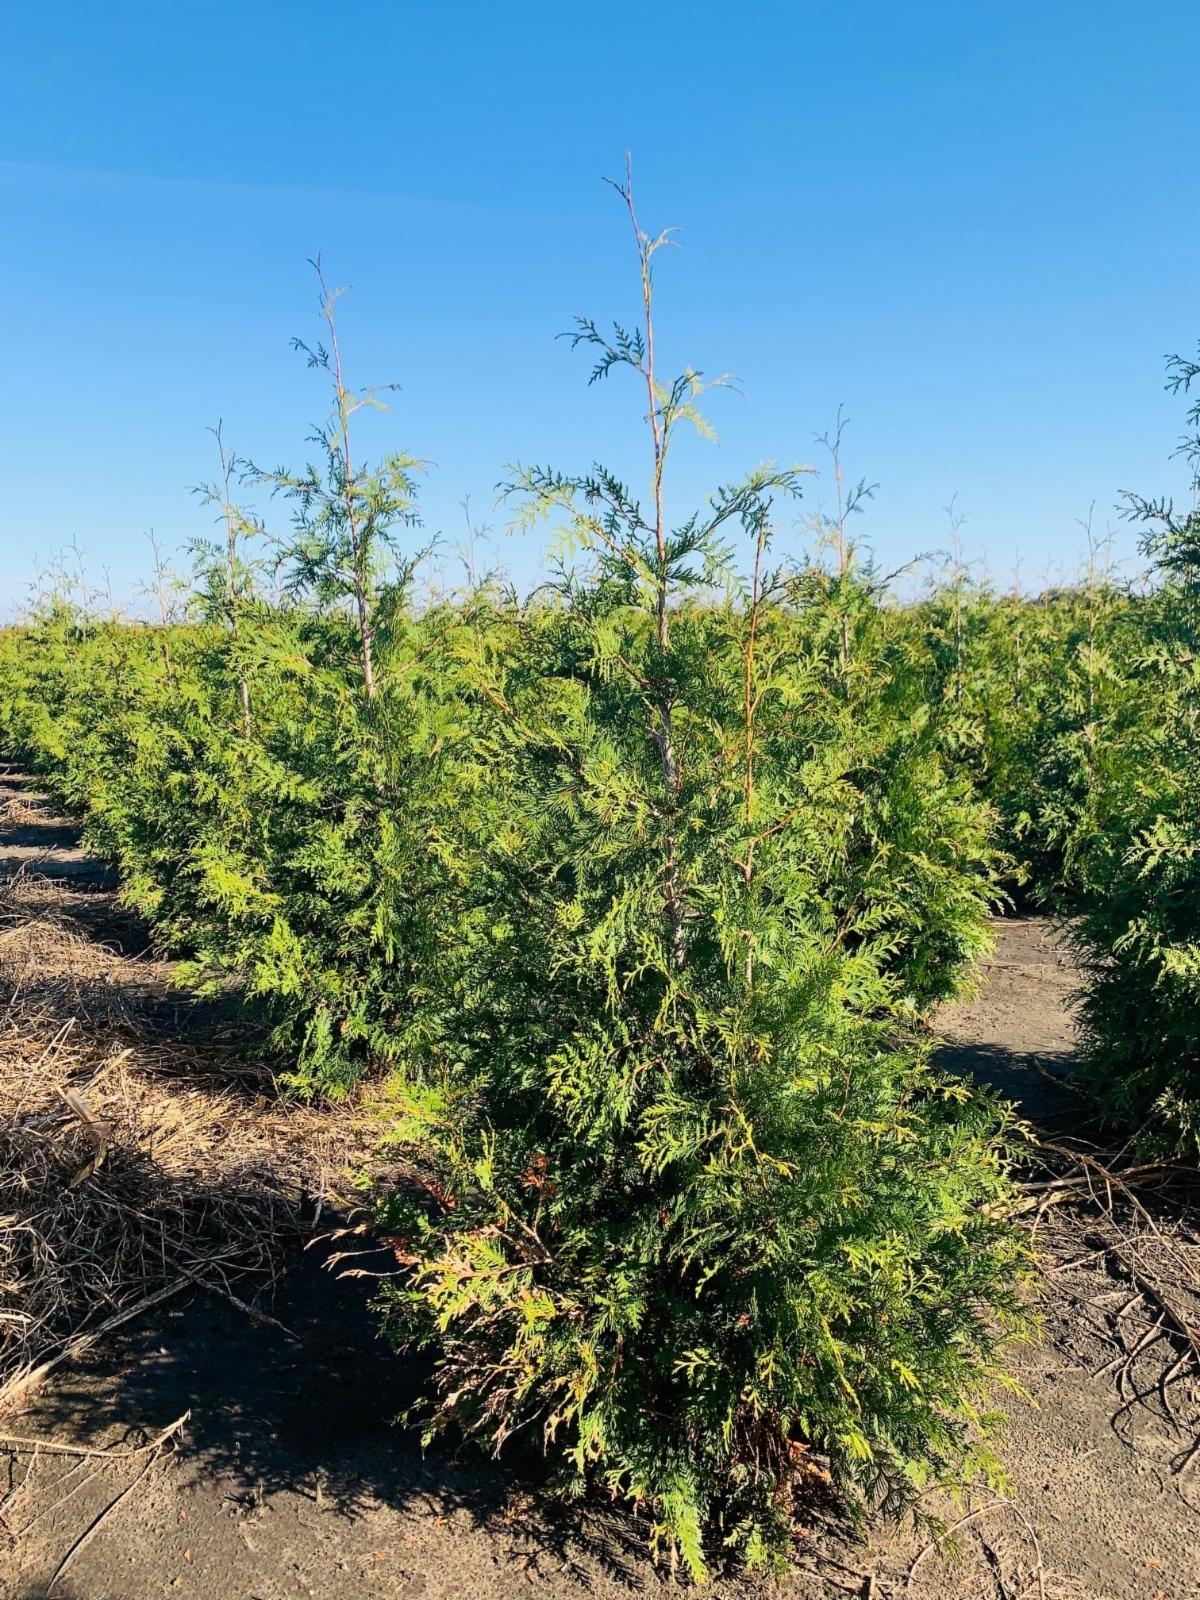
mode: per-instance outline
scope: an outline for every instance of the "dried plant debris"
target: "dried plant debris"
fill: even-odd
[[[65,1361],[81,1354],[137,1315],[190,1286],[202,1285],[259,1317],[254,1295],[273,1277],[286,1233],[312,1229],[314,1210],[344,1187],[362,1133],[353,1106],[315,1110],[280,1099],[268,1074],[226,1043],[174,1037],[159,1026],[161,1009],[187,1005],[171,994],[164,964],[126,958],[82,935],[68,914],[77,895],[24,873],[0,889],[0,1406],[14,1401]]]
[[[1118,1436],[1191,1505],[1200,1510],[1200,1316],[1200,1175],[1169,1163],[1139,1162],[1126,1149],[1111,1152],[1065,1143],[1043,1143],[1046,1175],[1026,1185],[1028,1216],[1049,1290],[1061,1313],[1053,1335],[1094,1378],[1110,1381],[1117,1397],[1111,1425]]]

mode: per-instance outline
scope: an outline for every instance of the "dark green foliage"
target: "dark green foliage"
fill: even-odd
[[[701,1571],[705,1536],[717,1535],[758,1563],[784,1550],[793,1493],[803,1498],[821,1453],[831,1456],[841,1485],[903,1505],[925,1481],[989,1464],[967,1444],[971,1402],[992,1365],[998,1326],[1012,1310],[1016,1247],[1005,1225],[1004,1120],[964,1085],[938,1080],[896,1018],[891,935],[829,885],[866,809],[833,726],[809,738],[806,760],[777,764],[758,737],[754,819],[745,817],[740,677],[746,611],[673,614],[670,647],[660,656],[644,613],[591,606],[571,619],[593,646],[571,673],[524,686],[500,683],[507,825],[485,852],[462,938],[438,965],[448,1031],[423,1052],[421,1078],[393,1084],[394,1140],[431,1170],[424,1199],[395,1202],[388,1226],[405,1238],[416,1277],[391,1303],[396,1338],[423,1337],[440,1355],[434,1425],[451,1419],[498,1445],[520,1428],[540,1433],[576,1487],[597,1479],[649,1509],[656,1537]],[[680,792],[668,810],[642,689],[627,673],[672,682]],[[753,679],[783,714],[805,678],[790,670]],[[683,960],[676,960],[666,892],[670,860],[683,910]]]
[[[362,694],[354,645],[343,626],[256,606],[237,636],[206,623],[172,629],[170,678],[151,630],[47,623],[7,640],[5,743],[47,775],[66,805],[85,818],[87,841],[120,865],[124,898],[153,921],[165,946],[184,957],[182,977],[201,990],[235,980],[276,1020],[273,1045],[296,1084],[341,1093],[371,1057],[388,1059],[407,1020],[409,977],[421,958],[442,889],[456,867],[438,848],[437,814],[451,803],[462,710],[448,701],[444,650],[458,620],[434,616],[389,628],[382,689],[369,709]],[[238,686],[243,672],[252,687],[253,735],[246,734]],[[13,687],[33,666],[39,671],[17,696]]]
[[[901,998],[919,1013],[954,994],[971,979],[975,960],[988,946],[987,912],[1000,898],[997,881],[1000,859],[992,841],[994,817],[976,796],[967,773],[953,771],[944,755],[944,726],[929,704],[924,676],[914,670],[910,646],[880,603],[882,590],[873,566],[852,555],[839,575],[808,564],[796,574],[776,615],[766,623],[771,646],[784,658],[795,651],[801,671],[788,693],[788,711],[763,730],[777,759],[816,793],[804,766],[813,734],[838,756],[837,780],[851,796],[831,787],[821,835],[831,847],[819,870],[853,944],[868,930],[886,970],[899,980]]]
[[[1118,585],[1088,524],[1087,580],[1031,599],[972,581],[959,544],[933,592],[903,607],[847,531],[873,491],[842,481],[843,417],[829,439],[837,508],[814,519],[819,549],[807,560],[778,552],[777,509],[800,493],[803,471],[761,467],[679,523],[665,512],[670,448],[710,386],[691,368],[665,386],[655,373],[651,264],[662,241],[641,233],[625,186],[642,279],[640,321],[609,334],[583,319],[572,338],[594,353],[593,383],[631,371],[642,391],[652,470],[645,498],[604,468],[516,474],[517,525],[552,519],[563,543],[547,581],[526,601],[492,583],[423,610],[413,604],[416,457],[355,458],[350,425],[378,396],[346,386],[331,294],[320,280],[327,344],[303,350],[333,391],[330,421],[314,432],[315,465],[263,474],[220,447],[220,479],[200,491],[218,536],[195,544],[188,608],[157,563],[158,625],[106,622],[60,587],[0,639],[0,748],[43,774],[198,990],[237,985],[270,1016],[273,1059],[299,1093],[336,1095],[373,1073],[389,1140],[415,1175],[385,1209],[409,1273],[384,1306],[391,1336],[435,1352],[437,1380],[424,1414],[431,1434],[452,1423],[498,1447],[515,1433],[539,1437],[573,1491],[600,1482],[646,1511],[657,1543],[699,1575],[722,1544],[757,1565],[783,1556],[793,1509],[829,1468],[850,1505],[906,1506],[924,1484],[996,1474],[979,1407],[1006,1330],[1017,1324],[1021,1254],[1009,1225],[1008,1159],[1019,1132],[1006,1108],[931,1069],[921,1021],[968,982],[1003,894],[1069,914],[1084,974],[1080,1011],[1084,1074],[1108,1116],[1154,1150],[1200,1155],[1200,514],[1133,498],[1153,576],[1146,587]],[[234,495],[242,482],[271,487],[292,509],[290,536],[276,541]],[[1170,385],[1186,392],[1200,377],[1200,362],[1173,361]],[[1182,451],[1200,474],[1200,401]]]

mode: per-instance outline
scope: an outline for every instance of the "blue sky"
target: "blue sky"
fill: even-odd
[[[588,390],[586,361],[554,337],[578,312],[629,319],[637,309],[630,241],[615,199],[600,183],[632,147],[642,220],[683,230],[658,279],[662,363],[737,374],[745,394],[714,401],[720,448],[691,443],[680,455],[671,502],[682,515],[696,495],[765,458],[820,461],[814,439],[846,405],[848,469],[881,485],[861,528],[889,564],[944,542],[944,506],[957,493],[968,550],[1006,579],[1019,553],[1026,584],[1072,569],[1090,501],[1102,526],[1122,489],[1183,489],[1183,470],[1168,460],[1183,408],[1162,392],[1162,357],[1200,339],[1200,211],[1190,73],[1200,47],[1200,8],[1192,0],[793,4],[436,5],[199,0],[0,0],[0,206],[5,313],[0,421],[6,488],[0,508],[0,614],[19,604],[36,560],[77,538],[126,601],[147,565],[146,529],[172,548],[207,526],[189,488],[213,473],[211,424],[263,465],[297,464],[326,399],[288,339],[317,333],[314,287],[304,259],[321,249],[333,279],[353,286],[341,319],[352,380],[400,382],[392,417],[372,421],[364,447],[402,446],[434,462],[423,495],[428,529],[458,538],[468,495],[474,518],[504,528],[492,489],[513,459],[576,467],[600,457],[642,483],[638,396],[621,382]],[[537,544],[498,535],[499,555],[520,580],[536,569]],[[807,510],[830,493],[814,479]]]

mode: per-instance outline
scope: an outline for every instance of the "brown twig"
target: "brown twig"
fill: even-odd
[[[940,1547],[948,1536],[995,1510],[1007,1510],[1021,1523],[1031,1541],[1035,1558],[1034,1574],[1039,1600],[1046,1600],[1045,1575],[1043,1554],[1036,1531],[1027,1516],[1009,1500],[997,1500],[964,1515],[951,1524],[920,1550],[909,1566],[904,1585],[906,1591],[910,1589],[916,1572],[927,1556]]]
[[[66,1442],[0,1433],[0,1445],[7,1449],[69,1455],[83,1457],[99,1457],[109,1461],[139,1456],[157,1448],[181,1430],[191,1418],[190,1408],[147,1443],[136,1447],[122,1448],[92,1447]]]
[[[0,1410],[40,1383],[62,1364],[75,1359],[88,1351],[106,1335],[160,1304],[195,1282],[195,1273],[187,1273],[167,1286],[139,1300],[85,1333],[76,1335],[55,1355],[32,1369],[19,1374],[0,1388]]]

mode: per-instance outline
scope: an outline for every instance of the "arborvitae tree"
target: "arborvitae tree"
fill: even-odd
[[[1157,582],[1151,604],[1140,612],[1146,623],[1140,650],[1140,672],[1153,683],[1157,706],[1152,745],[1144,738],[1135,751],[1113,744],[1105,751],[1106,826],[1094,848],[1089,870],[1094,888],[1074,935],[1086,974],[1080,1010],[1085,1071],[1110,1113],[1140,1130],[1144,1142],[1195,1158],[1200,1151],[1200,400],[1188,412],[1189,433],[1179,449],[1192,468],[1192,504],[1181,511],[1167,498],[1129,497],[1128,514],[1145,528],[1141,547],[1153,563]],[[1169,389],[1186,393],[1200,378],[1200,362],[1174,357],[1169,364]]]
[[[944,751],[945,727],[927,695],[927,678],[906,631],[897,628],[886,598],[897,573],[883,574],[864,543],[847,537],[846,518],[871,498],[865,483],[847,491],[842,482],[838,518],[816,518],[819,548],[789,579],[783,623],[786,645],[805,660],[814,688],[778,726],[779,760],[801,771],[813,740],[838,755],[838,778],[853,787],[854,805],[832,804],[822,833],[827,846],[821,869],[846,938],[854,945],[867,929],[890,975],[913,1011],[923,1012],[973,982],[976,958],[990,947],[989,913],[996,901],[999,857],[991,839],[995,818],[974,793],[967,772],[950,770]],[[841,477],[841,432],[831,442],[836,477]]]
[[[157,535],[152,530],[145,534],[152,553],[153,567],[151,579],[142,585],[141,593],[153,600],[158,624],[157,639],[160,648],[165,676],[168,682],[174,681],[171,653],[171,631],[179,620],[181,602],[187,588],[186,582],[164,558]]]
[[[843,842],[867,804],[840,743],[841,719],[819,714],[828,664],[795,650],[791,575],[774,559],[773,501],[798,490],[794,471],[762,467],[680,522],[668,519],[666,468],[677,427],[696,418],[698,372],[664,383],[656,373],[651,272],[662,240],[641,232],[628,182],[619,190],[635,230],[642,292],[641,325],[604,334],[584,320],[577,336],[600,352],[594,378],[629,367],[645,391],[652,466],[646,502],[602,466],[574,476],[538,467],[517,478],[527,517],[553,514],[592,568],[563,578],[556,602],[526,611],[515,647],[473,656],[469,672],[493,756],[476,771],[476,817],[489,821],[461,909],[423,983],[423,1022],[393,1093],[393,1138],[424,1178],[393,1201],[388,1221],[412,1276],[389,1297],[396,1340],[428,1343],[438,1357],[428,1430],[453,1422],[498,1447],[519,1430],[539,1434],[573,1488],[602,1483],[650,1516],[652,1540],[699,1578],[721,1544],[757,1565],[783,1558],[793,1511],[830,1465],[849,1496],[898,1508],[928,1482],[996,1468],[976,1432],[978,1398],[1015,1309],[1019,1250],[1006,1221],[1005,1116],[966,1085],[937,1078],[899,1020],[888,938],[835,890],[829,819]],[[729,534],[749,538],[752,576],[735,579]],[[728,598],[716,605],[691,597],[719,580]]]
[[[456,763],[472,729],[455,701],[458,617],[417,617],[407,602],[412,560],[394,548],[399,528],[415,516],[405,457],[389,456],[379,468],[353,465],[349,419],[371,399],[345,389],[330,296],[322,287],[331,347],[309,353],[335,386],[335,420],[319,434],[326,465],[270,480],[297,504],[297,533],[288,548],[294,585],[316,608],[265,603],[254,546],[262,526],[235,504],[234,481],[250,471],[220,445],[221,477],[201,497],[217,508],[223,538],[193,546],[198,585],[188,625],[154,638],[145,631],[80,620],[67,606],[38,639],[29,674],[16,666],[3,688],[6,741],[48,770],[73,808],[87,817],[90,836],[121,868],[124,894],[155,924],[163,943],[181,956],[178,976],[204,993],[236,981],[266,1009],[282,1074],[304,1092],[341,1093],[372,1063],[396,1053],[408,1022],[411,979],[423,966],[426,932],[444,912],[442,884],[468,868],[465,850],[451,860],[440,844],[439,823],[454,807]]]
[[[843,446],[848,421],[839,405],[833,430],[819,437],[818,441],[828,453],[832,469],[835,495],[834,511],[818,511],[813,520],[813,528],[822,543],[832,553],[833,564],[827,602],[838,616],[841,638],[840,653],[844,672],[848,673],[851,657],[852,607],[843,601],[842,590],[853,580],[857,565],[858,546],[850,531],[851,518],[861,514],[880,486],[862,480],[848,484],[844,473]]]
[[[1092,843],[1103,832],[1107,786],[1099,777],[1116,746],[1133,755],[1151,735],[1158,711],[1148,685],[1134,672],[1134,642],[1142,600],[1117,584],[1098,562],[1094,544],[1080,584],[1030,598],[1015,592],[1000,595],[987,582],[969,583],[952,568],[948,579],[922,602],[893,612],[895,633],[908,641],[909,678],[923,681],[923,695],[934,709],[940,747],[954,768],[970,777],[977,793],[994,807],[998,823],[995,839],[1004,859],[1003,882],[1007,893],[1052,908],[1073,909],[1086,889]]]
[[[221,541],[193,539],[191,547],[197,600],[202,616],[227,628],[236,655],[244,620],[256,601],[262,562],[248,548],[253,541],[261,540],[265,531],[260,519],[237,504],[233,497],[233,478],[244,465],[226,447],[220,423],[213,431],[218,449],[221,470],[218,482],[201,485],[196,492],[204,505],[216,507],[223,534]],[[235,672],[243,732],[248,738],[252,732],[252,717],[249,681],[244,664]]]
[[[351,422],[362,409],[384,409],[382,398],[395,384],[353,392],[347,387],[336,323],[336,305],[344,290],[328,288],[319,256],[313,263],[321,290],[321,312],[328,331],[328,345],[292,341],[311,366],[327,374],[333,394],[333,416],[311,436],[323,459],[295,474],[283,468],[258,476],[294,502],[294,536],[283,555],[292,589],[313,597],[319,606],[336,608],[347,602],[352,608],[363,688],[368,701],[377,698],[376,642],[381,586],[398,559],[397,532],[417,525],[415,475],[422,465],[416,457],[400,452],[387,453],[377,465],[356,464],[352,453]],[[403,563],[405,576],[411,575],[412,560]]]

